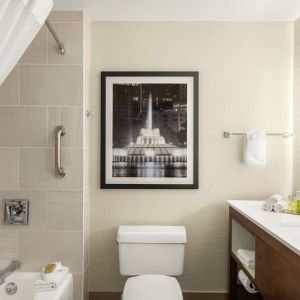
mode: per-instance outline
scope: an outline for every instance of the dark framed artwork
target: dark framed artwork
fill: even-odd
[[[101,149],[100,184],[101,188],[129,188],[136,189],[140,188],[165,189],[198,189],[198,72],[101,72]]]

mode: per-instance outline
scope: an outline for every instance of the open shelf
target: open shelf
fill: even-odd
[[[249,268],[241,261],[240,260],[236,252],[232,251],[231,256],[232,254],[232,256],[241,268],[246,274],[253,283],[255,282],[255,269],[251,269]]]
[[[239,249],[244,249],[251,250],[255,251],[255,236],[253,235],[247,230],[239,223],[235,220],[233,218],[232,222],[231,251],[231,255],[237,263],[243,270],[249,278],[254,284],[255,280],[255,269],[251,269],[246,266],[239,258],[237,251]]]

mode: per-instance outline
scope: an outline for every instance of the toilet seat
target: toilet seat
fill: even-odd
[[[183,298],[180,286],[178,282],[175,278],[169,276],[161,275],[156,275],[148,274],[129,278],[126,282],[122,296],[122,300],[183,300]]]

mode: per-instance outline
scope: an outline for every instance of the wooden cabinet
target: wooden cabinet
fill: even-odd
[[[270,300],[287,299],[300,299],[300,269],[298,269],[296,265],[289,263],[285,258],[285,254],[283,253],[281,254],[276,252],[272,247],[261,240],[262,239],[256,238],[256,283],[259,288],[263,293],[265,298]]]
[[[300,256],[291,250],[278,240],[231,207],[230,206],[229,219],[229,282],[228,287],[230,300],[236,300],[237,268],[242,268],[260,293],[261,297],[266,300],[300,300]],[[248,270],[239,260],[235,251],[239,242],[241,249],[245,243],[245,239],[254,239],[247,244],[253,245],[253,250],[255,250],[256,264],[255,270]],[[247,231],[249,235],[248,237],[243,234],[241,239],[236,242],[237,238],[235,235],[240,233],[235,228],[236,224],[241,227],[240,232],[243,230]]]

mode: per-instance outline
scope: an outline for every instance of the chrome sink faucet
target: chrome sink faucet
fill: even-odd
[[[4,283],[6,278],[12,273],[18,269],[20,269],[21,265],[20,261],[16,260],[12,260],[9,266],[2,270],[0,270],[0,286]]]

